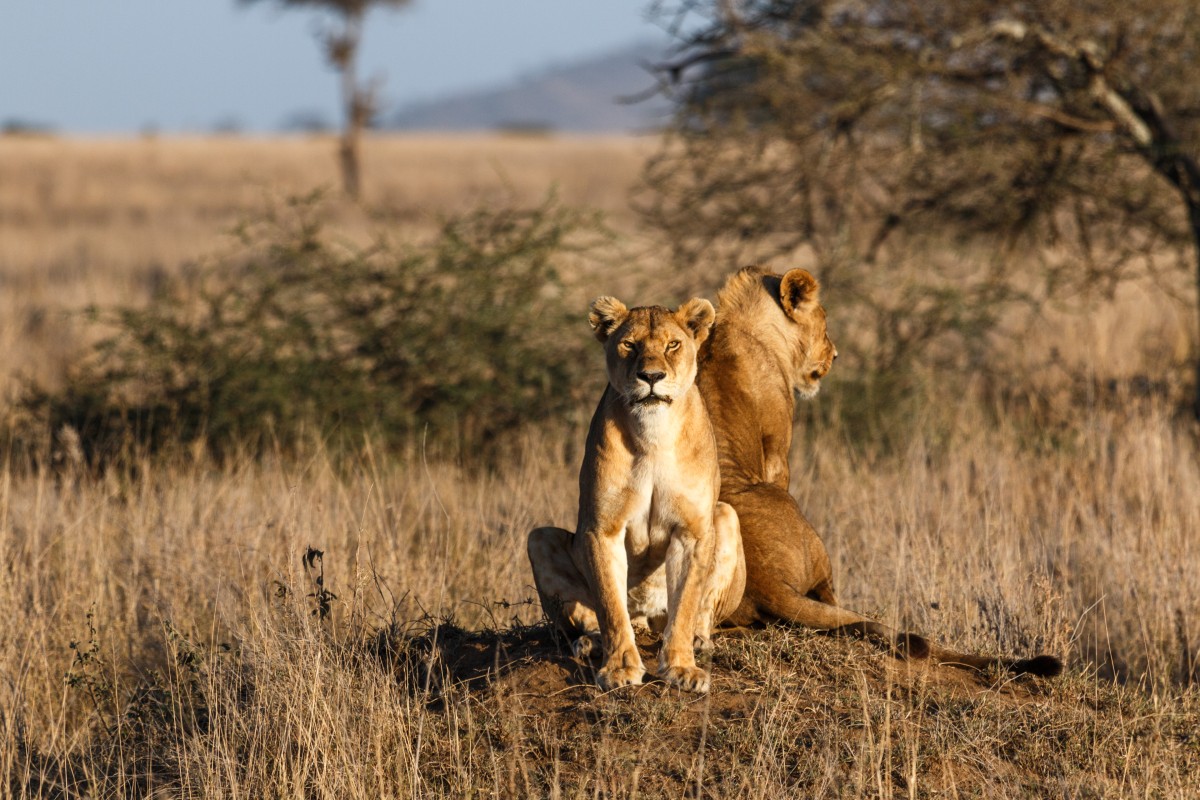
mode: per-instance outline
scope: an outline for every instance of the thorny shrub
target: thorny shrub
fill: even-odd
[[[397,443],[418,436],[475,450],[531,420],[542,422],[574,411],[594,386],[579,354],[587,339],[580,312],[563,299],[563,260],[589,255],[609,235],[598,216],[564,207],[551,196],[535,208],[486,207],[447,220],[430,244],[398,246],[381,239],[365,250],[337,243],[320,223],[318,196],[291,199],[285,212],[239,228],[243,253],[164,284],[146,306],[91,310],[92,319],[113,329],[75,370],[60,392],[27,387],[9,436],[17,443],[35,447],[57,432],[69,431],[92,463],[181,443],[201,443],[214,454],[290,446],[314,433],[327,440],[354,441],[367,432]],[[545,346],[547,331],[556,331],[553,346]]]

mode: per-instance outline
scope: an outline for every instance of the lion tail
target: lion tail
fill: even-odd
[[[1014,658],[982,655],[960,652],[941,646],[916,633],[897,631],[883,624],[867,619],[861,620],[826,630],[830,635],[846,635],[870,640],[882,644],[899,657],[909,659],[926,659],[943,665],[980,671],[998,670],[1016,674],[1026,674],[1044,677],[1056,677],[1063,671],[1063,662],[1055,655],[1041,654],[1028,658]]]
[[[796,593],[789,597],[785,607],[773,609],[778,618],[823,631],[830,635],[864,639],[882,646],[897,657],[907,659],[929,659],[939,664],[981,671],[997,669],[1016,674],[1027,674],[1045,677],[1055,677],[1063,671],[1062,660],[1052,655],[1042,654],[1029,658],[1011,658],[988,656],[959,652],[939,645],[916,633],[901,631],[831,603]]]
[[[830,635],[863,639],[881,646],[895,656],[904,659],[924,659],[930,654],[929,644],[925,638],[914,633],[899,631],[848,609],[801,594],[794,590],[781,597],[777,597],[767,610],[767,616],[822,631]]]
[[[944,665],[981,671],[996,669],[1016,674],[1027,674],[1044,677],[1055,677],[1063,671],[1063,661],[1055,655],[1041,654],[1028,658],[1013,658],[989,656],[959,652],[931,643],[929,649],[929,659]]]

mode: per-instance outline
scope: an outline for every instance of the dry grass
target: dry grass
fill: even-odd
[[[959,797],[1193,797],[1199,792],[1200,634],[1200,464],[1197,431],[1152,397],[1087,405],[1056,398],[1053,430],[1016,415],[963,403],[929,408],[906,451],[886,454],[847,444],[847,430],[798,431],[792,489],[829,545],[843,602],[966,649],[1009,652],[1054,651],[1068,658],[1067,676],[1040,682],[905,666],[863,645],[782,628],[718,640],[712,697],[698,700],[655,685],[607,696],[590,685],[590,669],[567,658],[537,620],[523,537],[534,524],[571,524],[577,464],[559,435],[534,432],[496,473],[370,449],[337,460],[315,445],[304,458],[213,463],[204,458],[146,462],[130,474],[91,475],[70,464],[36,472],[5,464],[0,484],[0,796],[105,797]],[[332,180],[328,143],[296,142],[0,142],[0,244],[4,266],[0,372],[30,367],[27,354],[77,350],[81,334],[60,328],[54,309],[89,302],[143,298],[148,263],[170,270],[220,246],[220,233],[260,200],[247,175],[261,175],[267,193],[307,189],[312,178]],[[640,142],[457,141],[376,143],[403,161],[461,181],[454,188],[429,180],[430,209],[471,191],[470,168],[502,152],[560,180],[566,200],[580,200],[590,174],[605,205],[618,209],[624,194],[609,156],[633,174]],[[1116,347],[1132,323],[1170,343],[1180,335],[1156,304],[1134,296],[1092,320],[1093,342],[1065,331],[1047,344],[1097,366],[1120,348],[1120,376],[1153,369],[1153,353]],[[53,202],[29,202],[12,189],[13,151],[29,174],[43,173]],[[301,559],[309,546],[322,550],[323,585]],[[373,191],[408,192],[399,167]],[[348,230],[368,223],[360,210],[336,208]],[[316,616],[322,589],[331,592],[328,618]],[[30,308],[48,313],[40,328],[27,323]],[[532,178],[524,188],[535,201],[545,189]],[[141,206],[151,222],[117,210]]]
[[[710,783],[715,796],[840,796],[1045,795],[1120,797],[1149,790],[1181,798],[1197,790],[1196,690],[1181,688],[1200,675],[1179,633],[1192,636],[1200,611],[1200,563],[1190,538],[1200,524],[1200,475],[1194,447],[1164,415],[1152,413],[1131,426],[1099,413],[1071,449],[1043,458],[1024,452],[1014,435],[964,434],[962,453],[932,458],[917,444],[905,457],[873,465],[842,458],[835,437],[819,435],[798,452],[796,490],[832,548],[845,602],[979,651],[1063,652],[1071,664],[1067,678],[1046,682],[974,680],[947,668],[910,671],[865,646],[783,629],[720,642],[713,699],[701,702],[652,686],[629,698],[604,695],[542,635],[514,633],[473,642],[484,654],[465,666],[453,664],[472,640],[451,627],[439,631],[447,674],[427,678],[428,640],[394,671],[372,655],[371,632],[391,625],[420,634],[423,612],[474,629],[537,621],[522,539],[534,523],[568,523],[573,514],[572,463],[543,455],[557,449],[535,440],[500,474],[485,476],[410,459],[380,461],[368,452],[340,465],[318,452],[302,463],[145,465],[137,481],[7,473],[0,498],[4,683],[0,687],[3,770],[15,779],[14,791],[89,786],[100,796],[163,789],[165,797],[531,795],[677,796],[694,782]],[[314,574],[300,560],[309,545],[323,550],[324,587],[338,596],[326,621],[315,619]],[[89,645],[88,613],[98,631],[87,663],[71,663]]]

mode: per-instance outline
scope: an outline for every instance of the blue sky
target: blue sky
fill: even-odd
[[[131,134],[151,127],[164,132],[209,130],[227,120],[248,131],[272,131],[297,111],[316,112],[335,123],[338,119],[335,75],[326,67],[314,36],[320,17],[306,9],[279,10],[270,1],[244,7],[230,0],[3,0],[0,16],[0,123],[15,120],[44,124],[65,133]],[[649,0],[417,0],[404,11],[373,11],[368,20],[360,63],[363,76],[382,75],[385,110],[463,89],[502,84],[546,65],[594,54],[640,40],[666,38],[644,15]]]

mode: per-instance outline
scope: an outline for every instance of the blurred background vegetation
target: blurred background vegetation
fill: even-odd
[[[677,115],[660,151],[647,165],[640,205],[650,223],[664,234],[676,264],[804,259],[814,267],[839,305],[835,325],[855,332],[845,344],[857,357],[869,396],[887,399],[923,365],[943,376],[1026,374],[1052,367],[1062,353],[1026,347],[996,348],[997,334],[1026,336],[1032,319],[1057,310],[1090,313],[1127,283],[1141,282],[1191,305],[1191,350],[1148,366],[1155,386],[1191,384],[1193,411],[1200,419],[1200,399],[1182,361],[1197,363],[1195,308],[1200,277],[1200,87],[1192,78],[1200,64],[1200,16],[1176,3],[1153,0],[1130,2],[889,2],[885,0],[689,0],[658,5],[663,21],[680,39],[676,52],[657,68],[665,90],[676,100]]]
[[[399,246],[381,238],[364,247],[337,241],[323,226],[320,192],[288,200],[278,211],[238,227],[238,254],[159,283],[145,305],[87,309],[85,318],[107,332],[72,369],[58,391],[27,384],[16,405],[24,425],[14,429],[17,444],[32,452],[47,435],[68,429],[90,463],[177,445],[200,446],[217,456],[293,448],[302,440],[358,445],[366,435],[397,444],[414,441],[432,430],[435,445],[479,450],[532,421],[568,420],[598,384],[582,351],[586,340],[580,314],[564,300],[559,264],[565,256],[586,257],[611,236],[598,215],[566,208],[551,195],[541,205],[481,207],[444,221],[430,242]]]
[[[577,424],[600,386],[598,359],[588,356],[580,313],[590,295],[624,291],[633,301],[676,302],[692,294],[713,295],[725,276],[745,263],[809,267],[821,277],[843,361],[831,377],[831,398],[803,409],[807,417],[845,428],[848,442],[894,450],[919,428],[945,439],[948,423],[929,410],[972,398],[991,413],[1026,412],[1032,429],[1054,431],[1080,403],[1151,402],[1195,410],[1197,243],[1200,239],[1200,90],[1190,78],[1200,57],[1200,21],[1177,4],[1148,0],[1125,4],[909,3],[836,0],[691,0],[652,7],[678,44],[654,69],[676,112],[663,135],[609,148],[574,177],[542,158],[543,181],[513,160],[491,177],[502,189],[480,197],[478,176],[459,174],[469,193],[438,190],[445,177],[415,179],[417,155],[399,167],[394,143],[366,140],[377,166],[356,197],[315,197],[293,172],[290,202],[241,201],[220,209],[236,243],[184,269],[155,263],[142,287],[72,318],[81,343],[53,375],[27,373],[9,393],[8,442],[26,452],[51,449],[60,431],[72,431],[90,461],[180,443],[221,453],[291,447],[303,440],[358,441],[366,434],[401,448],[419,439],[460,452],[485,451],[528,425]],[[1106,315],[1119,319],[1122,333],[1104,353],[1077,340]],[[556,152],[549,142],[510,137],[506,158]],[[573,187],[562,197],[544,195],[555,177]],[[26,310],[35,335],[49,308]],[[1125,302],[1133,295],[1151,299],[1135,310]],[[136,213],[162,216],[148,201]],[[123,202],[112,192],[105,214]]]

